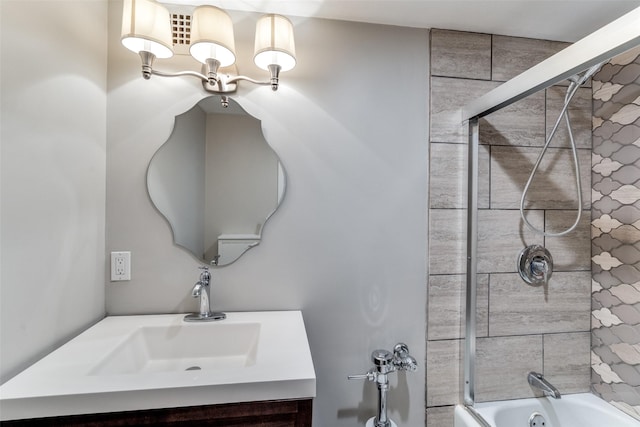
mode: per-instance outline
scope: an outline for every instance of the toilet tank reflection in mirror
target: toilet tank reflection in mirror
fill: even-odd
[[[284,196],[285,184],[285,174],[279,159],[264,137],[259,120],[245,112],[237,102],[230,99],[228,107],[222,107],[219,96],[212,96],[202,100],[188,111],[176,117],[172,134],[153,156],[147,171],[147,187],[151,200],[158,210],[167,220],[172,228],[174,243],[188,250],[198,259],[210,265],[226,265],[233,262],[250,248],[260,243],[264,224],[277,208]]]

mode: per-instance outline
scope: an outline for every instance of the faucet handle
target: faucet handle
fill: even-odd
[[[208,285],[210,281],[211,276],[209,271],[209,267],[207,266],[199,266],[201,267],[197,267],[202,270],[201,274],[200,275],[200,280],[203,284]]]

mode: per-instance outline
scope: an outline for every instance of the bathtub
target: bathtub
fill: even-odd
[[[564,396],[560,399],[544,398],[534,398],[506,401],[479,403],[474,406],[477,413],[492,427],[640,427],[640,422],[597,397],[589,393],[582,393]],[[473,416],[463,407],[459,405],[455,407],[455,427],[487,427],[475,420]]]

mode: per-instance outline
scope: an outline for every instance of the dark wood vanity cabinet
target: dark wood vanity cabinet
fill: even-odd
[[[285,400],[252,402],[186,407],[81,415],[7,421],[1,422],[2,427],[48,427],[114,427],[127,426],[188,427],[311,427],[312,411],[312,399],[303,400]]]

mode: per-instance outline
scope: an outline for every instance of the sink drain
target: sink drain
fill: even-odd
[[[546,427],[546,420],[542,414],[538,413],[534,413],[530,416],[529,421],[529,427]]]
[[[192,366],[187,368],[186,367],[185,371],[192,371],[201,370],[201,367],[199,366]]]

